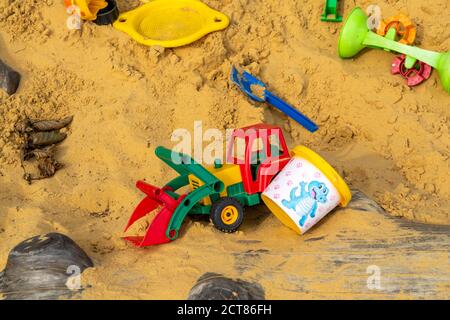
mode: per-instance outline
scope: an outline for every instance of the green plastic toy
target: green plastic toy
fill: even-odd
[[[444,89],[450,94],[450,51],[443,53],[439,53],[403,44],[389,39],[370,31],[367,25],[367,16],[361,8],[356,7],[349,15],[341,31],[338,46],[338,53],[341,58],[352,58],[366,47],[386,49],[391,50],[395,52],[404,54],[409,57],[408,66],[416,59],[423,62],[435,68],[438,72]]]
[[[321,21],[334,22],[341,22],[342,20],[342,16],[338,14],[338,0],[326,0],[326,2],[324,8],[324,12],[321,16]]]

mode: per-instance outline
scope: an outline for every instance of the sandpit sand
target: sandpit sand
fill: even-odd
[[[355,59],[343,61],[335,53],[341,24],[320,22],[323,1],[296,1],[206,0],[207,4],[229,16],[232,22],[226,30],[209,35],[189,46],[173,49],[151,48],[139,45],[125,34],[111,28],[85,23],[82,32],[70,32],[65,28],[66,13],[60,0],[0,0],[0,57],[23,75],[19,91],[10,98],[0,90],[0,269],[5,264],[9,249],[27,237],[55,231],[70,235],[93,259],[97,267],[84,273],[83,284],[92,286],[83,292],[82,298],[185,298],[189,289],[200,275],[209,271],[262,282],[268,298],[339,297],[340,279],[312,286],[312,291],[288,290],[281,283],[284,277],[264,278],[263,266],[268,264],[280,274],[294,272],[303,266],[283,262],[283,255],[270,255],[250,270],[230,261],[251,257],[252,249],[264,247],[275,253],[294,247],[311,248],[296,235],[279,223],[263,206],[251,209],[241,231],[233,235],[222,234],[205,221],[187,220],[180,238],[176,242],[149,249],[135,249],[120,239],[126,222],[142,195],[134,186],[135,180],[144,178],[155,185],[162,185],[175,174],[152,154],[157,145],[172,146],[170,135],[177,127],[193,131],[194,120],[202,120],[204,128],[232,128],[263,122],[282,125],[290,147],[303,144],[322,154],[343,176],[350,185],[365,192],[392,215],[419,222],[450,225],[449,151],[450,141],[448,127],[450,99],[441,86],[436,71],[426,83],[412,89],[406,86],[404,79],[389,72],[393,55],[381,50],[368,50]],[[74,114],[68,137],[59,147],[58,160],[66,166],[52,178],[28,184],[23,180],[13,126],[21,118],[60,118]],[[445,51],[450,49],[449,0],[438,0],[426,3],[420,0],[379,0],[385,18],[403,11],[418,25],[418,45],[431,50]],[[240,65],[265,81],[271,90],[300,109],[321,127],[312,135],[290,119],[267,107],[256,108],[228,79],[231,64]],[[310,232],[332,234],[336,226],[345,224],[372,234],[384,231],[368,229],[355,213],[347,212],[345,222],[337,215]],[[371,1],[344,1],[344,16],[356,5],[366,8]],[[121,11],[135,8],[139,1],[118,1]],[[309,264],[306,273],[315,268]]]

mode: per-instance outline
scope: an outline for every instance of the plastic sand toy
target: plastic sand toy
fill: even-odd
[[[416,37],[416,28],[410,19],[410,18],[403,14],[399,14],[382,21],[381,22],[376,31],[379,35],[391,40],[406,44],[413,45]],[[407,80],[407,85],[411,87],[416,86],[428,79],[431,75],[432,67],[425,63],[404,55],[394,57],[391,67],[391,73],[395,75],[399,74]],[[408,63],[413,63],[413,65],[408,67],[405,65]]]
[[[438,71],[444,89],[450,94],[450,51],[443,53],[439,53],[430,51],[400,43],[377,34],[369,30],[367,24],[368,17],[361,8],[356,7],[349,15],[345,24],[341,31],[338,46],[338,53],[341,58],[352,58],[362,50],[367,47],[385,49],[406,55],[405,66],[409,69],[413,67],[417,60],[426,63]]]
[[[262,199],[273,214],[284,224],[298,233],[303,234],[337,206],[340,205],[345,207],[351,201],[351,193],[349,188],[345,182],[339,175],[326,161],[313,151],[303,146],[298,146],[293,149],[291,153],[293,156],[289,163],[284,167],[262,194]]]
[[[416,28],[415,26],[408,17],[402,14],[399,14],[382,21],[381,21],[376,33],[388,39],[402,43],[411,45],[414,43],[416,36]],[[399,74],[407,80],[407,85],[411,87],[416,86],[428,79],[431,75],[432,67],[423,62],[410,57],[409,58],[404,55],[394,57],[390,71],[394,75]],[[410,60],[414,64],[408,68],[406,65]]]
[[[318,129],[316,124],[296,109],[266,89],[266,85],[261,81],[249,73],[244,71],[241,75],[235,67],[233,67],[231,73],[231,80],[249,97],[253,100],[259,102],[266,102],[278,109],[299,123],[312,133]]]
[[[416,61],[415,65],[411,68],[406,68],[405,64],[406,58],[405,54],[394,58],[391,69],[391,73],[394,75],[400,74],[402,76],[407,80],[407,85],[411,87],[419,84],[428,79],[431,75],[432,67],[421,61]]]
[[[70,15],[69,16],[66,21],[66,25],[69,31],[70,30],[80,30],[82,26],[83,21],[82,23],[80,8],[75,5],[71,5],[66,8],[66,13]]]
[[[342,16],[338,14],[338,9],[339,3],[338,5],[338,0],[326,0],[326,1],[323,14],[321,16],[321,21],[334,22],[341,22],[342,20]]]
[[[402,14],[397,15],[381,21],[379,26],[375,32],[380,35],[392,40],[400,42],[400,43],[412,45],[414,43],[416,36],[416,28],[410,19],[410,18]]]
[[[218,164],[205,167],[196,162],[187,155],[173,152],[163,147],[157,147],[155,151],[156,155],[180,175],[161,188],[153,186],[142,181],[138,181],[136,186],[147,195],[136,208],[127,225],[125,231],[127,231],[133,223],[156,209],[157,213],[147,230],[144,236],[125,237],[125,239],[140,247],[169,242],[178,238],[180,228],[187,214],[208,214],[215,227],[224,232],[235,232],[244,220],[244,206],[253,206],[261,203],[260,193],[265,189],[272,179],[290,160],[289,152],[281,129],[275,126],[259,124],[253,126],[237,129],[233,132],[227,148],[227,164]],[[186,186],[189,187],[189,191],[181,194],[176,191]]]
[[[118,19],[113,25],[117,29],[129,34],[133,39],[140,43],[148,46],[177,47],[189,44],[212,32],[224,29],[229,25],[229,21],[228,17],[197,0],[154,0],[139,7],[131,11],[121,14]]]
[[[64,4],[68,7],[75,5],[79,7],[80,11],[81,19],[86,20],[94,20],[97,18],[97,14],[99,10],[106,8],[109,4],[104,0],[64,0]]]
[[[202,166],[187,155],[174,152],[163,147],[157,147],[155,151],[158,158],[180,174],[161,188],[153,186],[143,181],[138,181],[136,186],[147,195],[135,209],[126,227],[125,232],[137,221],[152,212],[156,213],[143,236],[127,236],[123,238],[140,247],[170,242],[177,238],[182,224],[186,216],[194,214],[209,215],[212,222],[217,229],[229,233],[236,231],[244,220],[244,207],[261,204],[261,193],[265,192],[270,199],[270,191],[266,190],[275,176],[285,175],[298,180],[308,174],[320,183],[317,188],[309,186],[309,191],[313,200],[304,200],[301,204],[310,205],[317,209],[317,216],[322,217],[339,203],[344,206],[350,201],[351,195],[345,184],[328,164],[313,152],[304,147],[297,147],[290,155],[282,131],[279,127],[265,124],[259,124],[234,130],[228,143],[226,164],[216,161],[214,165]],[[292,162],[291,155],[302,157],[310,162],[324,174],[320,177]],[[322,184],[330,189],[329,200],[323,193]],[[291,170],[283,170],[290,163]],[[186,190],[188,186],[188,191],[180,194],[178,190]],[[275,209],[274,215],[281,217]]]
[[[112,24],[118,19],[119,15],[119,11],[115,0],[106,0],[108,4],[107,7],[104,8],[98,11],[97,16],[97,18],[93,21],[98,25],[107,25]]]

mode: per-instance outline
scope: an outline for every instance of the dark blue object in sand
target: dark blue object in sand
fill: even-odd
[[[249,73],[245,71],[241,74],[238,71],[234,66],[231,73],[231,80],[249,97],[253,100],[259,102],[266,102],[278,109],[296,121],[303,126],[312,133],[318,129],[317,125],[303,114],[293,107],[266,89],[266,85],[260,80],[253,76]],[[252,91],[252,86],[259,87],[263,89],[264,93],[263,97],[256,94]]]

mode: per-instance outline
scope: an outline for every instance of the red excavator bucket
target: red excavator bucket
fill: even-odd
[[[177,200],[173,198],[163,189],[153,186],[142,181],[138,181],[135,186],[148,195],[139,204],[134,211],[125,229],[125,233],[133,223],[159,207],[162,207],[156,215],[151,223],[144,236],[128,236],[123,238],[131,242],[136,246],[141,247],[170,242],[171,240],[166,234],[170,220],[173,214],[183,197],[182,195]]]

